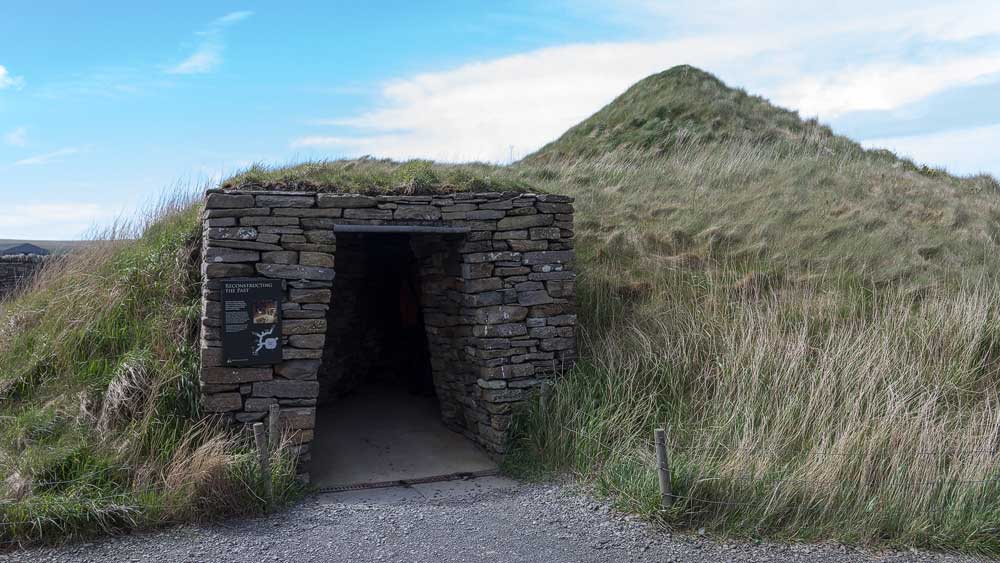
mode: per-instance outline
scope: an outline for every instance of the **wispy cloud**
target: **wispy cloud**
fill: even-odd
[[[612,0],[604,2],[604,12],[637,26],[655,30],[663,28],[665,23],[689,33],[702,33],[709,29],[715,33],[738,34],[753,30],[758,33],[812,39],[810,47],[819,50],[833,47],[825,40],[849,34],[865,34],[855,39],[871,47],[889,42],[926,41],[958,41],[995,35],[1000,29],[1000,5],[994,0],[957,0],[947,3],[931,0],[841,0],[818,9],[816,3],[797,0],[731,0],[720,2],[705,2],[701,0]]]
[[[61,158],[77,154],[81,152],[79,148],[73,147],[68,147],[51,152],[37,155],[13,162],[16,166],[39,165],[44,164],[61,159]]]
[[[11,205],[9,211],[0,215],[0,238],[25,238],[29,239],[76,238],[92,230],[95,225],[114,218],[114,213],[109,207],[89,202],[67,202],[63,203],[27,203]]]
[[[384,84],[377,107],[353,116],[312,120],[309,125],[331,129],[292,140],[291,147],[318,150],[334,148],[346,154],[373,154],[398,158],[425,157],[449,160],[506,160],[511,151],[523,155],[541,146],[604,105],[640,78],[678,64],[693,64],[715,73],[728,82],[769,97],[778,103],[827,120],[855,111],[895,109],[947,89],[1000,79],[1000,5],[984,0],[964,0],[945,6],[924,0],[897,0],[874,6],[867,0],[846,0],[821,13],[791,0],[763,0],[750,9],[741,2],[707,3],[694,0],[680,0],[664,10],[661,3],[636,0],[628,8],[607,7],[641,15],[646,26],[683,30],[677,39],[566,45],[462,65],[456,68],[404,77]]]
[[[130,97],[143,94],[157,89],[170,79],[158,75],[155,68],[152,73],[148,68],[128,66],[112,66],[105,65],[64,76],[60,76],[49,82],[37,84],[33,91],[39,97],[51,100],[75,99],[87,97],[112,98]]]
[[[167,69],[167,74],[202,74],[211,72],[220,65],[222,61],[221,54],[222,48],[221,44],[210,42],[206,42],[201,45],[197,51],[181,62]]]
[[[227,25],[241,21],[246,19],[253,15],[253,11],[234,11],[218,18],[214,21],[218,25]]]
[[[27,143],[27,127],[18,127],[4,134],[3,139],[4,143],[11,146],[24,147]]]
[[[6,214],[2,221],[4,225],[21,224],[27,224],[35,217],[44,217],[56,221],[79,221],[92,219],[100,214],[101,206],[94,203],[76,202],[72,203],[42,203],[14,204],[14,213]]]
[[[887,148],[898,154],[909,157],[918,162],[939,165],[946,164],[949,172],[960,174],[973,174],[985,172],[1000,178],[1000,163],[996,156],[996,147],[1000,146],[1000,124],[926,134],[864,140],[862,144],[869,148]]]
[[[793,106],[806,115],[820,115],[828,119],[853,111],[893,109],[944,90],[971,83],[976,80],[1000,72],[1000,51],[993,53],[955,57],[924,62],[879,62],[826,73],[819,73],[792,82],[778,89],[776,101]]]
[[[314,148],[319,147],[323,148],[336,147],[355,147],[363,145],[372,145],[376,143],[376,139],[367,138],[349,137],[323,136],[309,136],[294,140],[292,143],[292,148]]]
[[[24,84],[23,77],[11,75],[7,68],[1,65],[0,66],[0,90],[10,88],[20,89]]]
[[[223,39],[223,32],[225,28],[252,16],[254,12],[246,11],[235,11],[222,16],[214,20],[206,30],[196,34],[202,38],[193,53],[183,60],[167,68],[165,72],[169,74],[205,74],[213,71],[222,64],[223,60],[222,56],[225,46]]]
[[[309,136],[292,141],[293,147],[318,147],[339,146],[348,154],[366,152],[399,158],[420,156],[444,160],[506,160],[512,150],[520,155],[541,145],[608,102],[636,80],[673,64],[688,62],[711,67],[735,52],[754,54],[767,47],[769,42],[712,37],[648,43],[612,43],[569,45],[465,65],[449,71],[423,74],[391,82],[383,87],[381,108],[352,117],[319,122],[352,130],[355,135]]]

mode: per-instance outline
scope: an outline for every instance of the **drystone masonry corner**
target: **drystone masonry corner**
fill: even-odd
[[[343,236],[343,256],[338,256],[338,233],[376,228],[423,228],[425,233],[439,229],[448,235],[413,234],[411,245],[420,262],[421,300],[434,382],[444,422],[498,457],[504,455],[513,404],[526,399],[545,382],[571,366],[576,358],[574,291],[573,210],[571,197],[553,195],[514,193],[464,193],[418,196],[388,195],[373,196],[309,192],[209,190],[204,213],[202,354],[201,383],[204,410],[242,424],[264,420],[271,403],[280,405],[282,427],[298,446],[300,456],[308,462],[321,383],[343,341],[336,328],[339,312],[329,308],[337,302],[334,285],[338,260],[357,260],[357,248],[348,253],[348,236]],[[283,361],[272,365],[243,367],[225,366],[221,347],[223,319],[219,292],[223,278],[262,277],[283,280]]]

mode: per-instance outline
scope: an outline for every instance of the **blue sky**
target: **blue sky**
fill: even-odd
[[[403,158],[505,161],[525,155],[593,112],[640,78],[683,62],[707,69],[729,83],[821,120],[870,146],[884,146],[960,174],[1000,171],[1000,2],[975,0],[948,2],[800,2],[784,0],[702,2],[691,0],[665,2],[588,0],[579,2],[305,2],[170,2],[154,7],[142,2],[7,2],[0,11],[0,238],[76,239],[91,228],[147,205],[166,189],[208,182],[255,161],[275,163],[366,154]]]

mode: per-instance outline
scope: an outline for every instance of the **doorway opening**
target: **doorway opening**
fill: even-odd
[[[494,461],[465,436],[462,403],[468,380],[463,360],[461,328],[448,321],[459,318],[461,303],[454,297],[462,281],[458,248],[462,236],[390,233],[337,233],[336,270],[322,366],[317,377],[320,385],[311,472],[315,484],[328,487],[423,479],[459,473],[475,473],[495,469]]]

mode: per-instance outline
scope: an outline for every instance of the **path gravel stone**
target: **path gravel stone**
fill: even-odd
[[[574,487],[556,484],[523,484],[497,476],[471,480],[313,496],[287,511],[267,517],[188,526],[59,547],[31,549],[0,555],[0,563],[93,562],[219,562],[228,563],[285,562],[391,562],[436,563],[477,561],[500,562],[743,562],[946,562],[974,561],[968,557],[912,551],[875,553],[834,545],[758,544],[715,540],[693,534],[672,534],[656,530],[636,518],[617,513]]]

